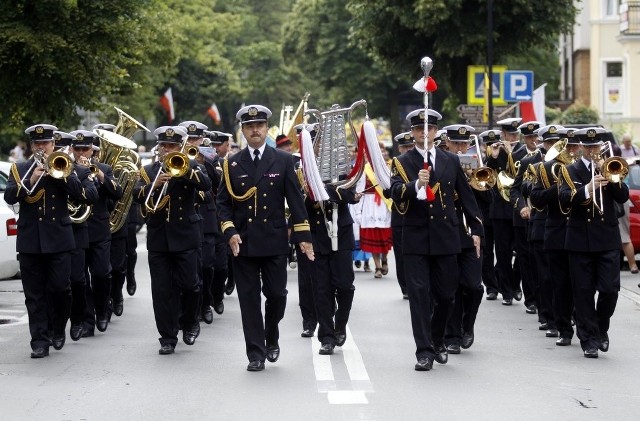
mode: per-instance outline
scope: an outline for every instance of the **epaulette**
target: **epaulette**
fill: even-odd
[[[400,175],[404,182],[407,183],[410,181],[402,165],[399,160],[395,156],[392,161],[391,172],[394,176]]]
[[[551,183],[550,182],[545,168],[543,164],[539,166],[538,173],[538,179],[541,181],[544,188],[547,189],[551,187]]]

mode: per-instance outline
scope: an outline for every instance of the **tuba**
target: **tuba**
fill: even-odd
[[[132,150],[136,148],[136,143],[129,139],[140,129],[148,131],[148,129],[120,109],[115,108],[119,115],[119,120],[114,132],[98,129],[94,131],[100,140],[100,146],[99,161],[111,166],[115,177],[123,190],[123,195],[116,203],[110,217],[110,230],[112,234],[122,228],[125,223],[133,199],[132,194],[140,175],[139,169],[140,159],[137,153]]]

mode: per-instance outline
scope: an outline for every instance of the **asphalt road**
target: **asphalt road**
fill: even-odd
[[[476,342],[469,350],[450,356],[448,365],[435,365],[431,372],[413,371],[415,346],[411,335],[408,302],[402,298],[395,279],[392,258],[390,275],[375,280],[372,273],[356,272],[356,292],[346,344],[332,356],[319,356],[317,339],[300,338],[301,318],[298,306],[296,270],[289,270],[289,300],[286,315],[281,324],[281,355],[278,362],[257,373],[248,372],[236,293],[225,298],[225,314],[216,316],[212,325],[202,324],[202,332],[193,347],[179,342],[174,355],[160,356],[153,314],[144,241],[142,237],[137,272],[139,288],[135,296],[125,298],[124,315],[113,318],[107,331],[74,343],[69,338],[64,348],[41,360],[30,359],[29,332],[20,281],[0,281],[0,319],[12,321],[0,326],[0,420],[141,420],[152,419],[273,420],[408,420],[420,419],[525,420],[631,420],[640,417],[640,365],[637,361],[640,347],[640,276],[622,272],[623,286],[610,332],[610,351],[596,360],[583,358],[577,339],[571,347],[558,347],[538,329],[537,316],[527,315],[521,302],[506,308],[497,301],[482,303],[476,327]]]

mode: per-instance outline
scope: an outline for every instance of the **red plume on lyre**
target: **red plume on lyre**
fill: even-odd
[[[430,76],[429,76],[426,83],[426,91],[429,92],[433,92],[437,90],[437,84],[435,80]]]

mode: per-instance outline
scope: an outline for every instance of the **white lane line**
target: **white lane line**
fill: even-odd
[[[354,391],[342,390],[340,391],[329,391],[327,395],[330,404],[340,405],[349,404],[368,404],[368,400],[366,396],[364,391]]]
[[[19,310],[3,309],[5,310],[0,310],[0,315],[6,313],[21,314],[25,312],[27,310]]]
[[[640,296],[635,292],[628,290],[625,288],[621,288],[619,294],[628,299],[640,305]]]
[[[317,386],[318,393],[327,393],[327,398],[330,404],[342,405],[351,404],[369,404],[365,393],[373,393],[374,391],[359,350],[348,327],[347,328],[347,340],[341,348],[336,348],[337,352],[333,356],[319,355],[320,342],[316,340],[311,340],[312,356]],[[348,373],[349,379],[335,379],[332,361],[338,362],[341,354]]]
[[[312,338],[312,348],[313,362],[316,380],[318,382],[324,381],[328,381],[332,382],[335,380],[331,364],[330,357],[323,355],[319,355],[319,351],[321,344],[316,338]]]
[[[348,326],[346,330],[347,334],[347,340],[342,347],[342,351],[351,381],[369,381],[370,379],[367,372],[360,352],[352,336]]]

